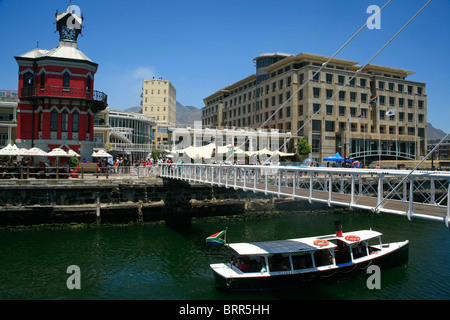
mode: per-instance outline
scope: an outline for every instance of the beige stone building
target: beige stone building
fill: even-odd
[[[383,66],[368,65],[356,76],[356,72],[362,67],[357,62],[343,59],[334,59],[314,77],[313,76],[330,57],[304,53],[296,55],[280,53],[261,54],[254,59],[257,73],[221,89],[204,99],[205,107],[202,108],[202,124],[207,127],[220,129],[245,127],[270,129],[275,128],[283,132],[291,132],[293,137],[288,147],[289,151],[295,151],[297,140],[302,137],[306,138],[312,149],[311,157],[322,163],[322,159],[339,151],[343,157],[350,157],[364,162],[381,159],[410,159],[419,158],[426,154],[427,128],[427,98],[425,88],[425,83],[410,81],[405,78],[415,72]]]
[[[154,118],[157,122],[157,128],[155,134],[155,144],[162,144],[167,143],[168,137],[168,128],[176,126],[176,90],[170,81],[160,78],[156,79],[146,80],[143,81],[142,104],[142,112],[143,114]]]

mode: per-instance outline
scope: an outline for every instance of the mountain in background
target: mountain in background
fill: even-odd
[[[202,110],[197,108],[193,106],[185,106],[181,104],[181,103],[177,101],[177,111],[176,118],[177,124],[188,124],[193,126],[194,125],[194,121],[201,121],[202,111]]]
[[[446,133],[439,129],[433,127],[431,123],[427,123],[428,127],[427,132],[427,139],[441,139],[445,137]]]
[[[193,106],[185,106],[181,104],[178,100],[176,106],[177,110],[176,117],[177,124],[182,125],[189,125],[193,126],[194,125],[194,121],[201,121],[201,117],[202,113],[201,109],[199,109]],[[142,113],[142,107],[138,106],[134,107],[132,107],[125,110],[123,111],[127,112]]]

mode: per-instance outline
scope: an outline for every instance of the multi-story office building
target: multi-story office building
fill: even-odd
[[[168,128],[176,126],[176,90],[170,81],[159,78],[157,79],[145,80],[143,81],[142,104],[142,113],[155,119],[156,119],[158,128],[157,128],[155,136],[155,144],[167,143],[168,139]]]
[[[221,89],[204,99],[205,106],[202,110],[202,125],[213,128],[244,127],[271,129],[278,129],[282,132],[291,132],[293,137],[290,142],[289,150],[294,151],[298,139],[304,136],[312,147],[312,157],[320,162],[324,158],[339,151],[342,156],[365,161],[372,159],[404,158],[409,159],[419,158],[426,154],[427,110],[427,98],[424,83],[405,80],[414,72],[384,66],[368,65],[358,74],[360,67],[357,62],[334,58],[317,75],[316,73],[330,57],[304,53],[294,55],[278,53],[260,55],[254,59],[256,66],[256,73]]]

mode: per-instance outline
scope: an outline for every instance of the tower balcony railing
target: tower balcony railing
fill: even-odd
[[[107,95],[104,93],[99,91],[80,88],[59,87],[53,86],[37,86],[35,87],[23,87],[20,92],[20,97],[23,98],[46,97],[72,98],[79,98],[84,99],[91,100],[102,103],[106,105],[107,103]]]

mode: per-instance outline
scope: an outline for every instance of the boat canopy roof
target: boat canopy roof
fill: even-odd
[[[281,253],[297,253],[320,250],[323,249],[333,249],[337,247],[334,243],[330,242],[325,246],[320,246],[313,243],[317,240],[334,240],[339,239],[349,244],[356,243],[352,241],[345,240],[345,237],[351,235],[359,237],[361,242],[362,241],[381,236],[381,233],[370,230],[362,230],[364,231],[359,231],[344,233],[342,237],[336,237],[335,234],[323,236],[293,239],[272,241],[245,243],[232,243],[228,246],[239,255],[267,255]]]

